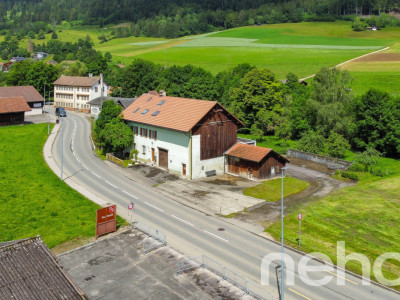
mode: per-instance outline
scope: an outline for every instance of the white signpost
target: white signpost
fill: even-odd
[[[130,217],[131,221],[131,225],[133,221],[132,222],[134,210],[134,204],[135,203],[131,202],[130,203],[128,206]]]
[[[300,212],[297,217],[299,221],[299,246],[301,246],[300,240],[301,234],[301,223],[302,215]]]

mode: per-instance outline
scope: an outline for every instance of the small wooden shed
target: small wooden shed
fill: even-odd
[[[289,161],[284,157],[269,148],[260,147],[241,143],[237,143],[228,150],[225,154],[226,159],[225,160],[226,164],[225,168],[226,172],[234,175],[238,175],[242,177],[261,180],[271,178],[280,175],[281,170]]]

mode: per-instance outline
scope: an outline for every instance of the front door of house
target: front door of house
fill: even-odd
[[[168,150],[163,149],[159,148],[159,155],[158,162],[159,166],[164,168],[168,169]]]

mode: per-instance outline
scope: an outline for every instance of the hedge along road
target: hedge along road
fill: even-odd
[[[93,154],[90,138],[90,125],[87,119],[81,114],[69,112],[68,117],[64,119],[64,134],[63,161],[65,177],[69,178],[97,196],[117,205],[117,211],[120,215],[127,216],[128,205],[132,200],[135,204],[135,219],[143,222],[166,233],[169,245],[190,257],[205,254],[221,264],[255,282],[260,282],[260,269],[262,258],[267,254],[280,251],[280,246],[274,242],[248,232],[213,216],[207,215],[182,205],[124,177],[107,166]],[[350,274],[346,274],[347,281],[345,286],[336,286],[336,279],[321,287],[310,287],[302,282],[296,272],[295,285],[287,287],[285,295],[287,299],[358,299],[397,299],[399,295],[377,285],[362,286],[359,278]],[[264,288],[274,294],[274,298],[278,297],[276,277],[274,267],[272,263],[270,275],[272,279],[270,285]],[[61,142],[61,136],[59,132],[53,147],[53,155],[56,162],[60,166]],[[302,255],[287,248],[285,251],[298,263]],[[330,274],[326,272],[317,272],[311,277],[316,278],[322,278]],[[325,266],[316,261],[312,261],[312,265]],[[218,228],[225,228],[219,232]]]

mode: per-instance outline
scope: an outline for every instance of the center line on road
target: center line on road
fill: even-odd
[[[83,167],[88,170],[88,167],[86,165],[82,164]]]
[[[294,289],[289,288],[289,292],[290,291],[306,299],[311,300],[311,298],[307,297],[300,293],[293,290]]]
[[[202,230],[205,232],[217,238],[229,243],[229,241],[219,236],[205,230]]]
[[[115,188],[117,188],[117,187],[108,181],[106,180],[105,182]]]
[[[356,285],[358,285],[358,283],[348,279],[344,277],[340,276],[335,273],[331,272],[327,270],[324,270],[327,272],[340,278],[345,279],[345,280],[350,282]]]
[[[100,176],[93,172],[91,172],[92,174],[99,178],[102,178]]]
[[[174,215],[171,215],[172,217],[176,219],[189,225],[195,227],[195,225],[189,222],[178,217]]]
[[[124,193],[133,198],[138,199],[137,197],[125,191],[121,191]]]
[[[158,210],[163,212],[164,210],[153,205],[147,202],[145,202],[145,204],[154,208]]]

